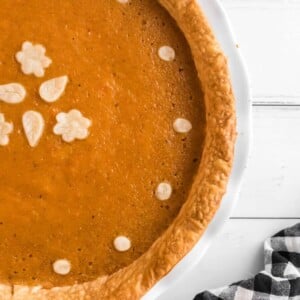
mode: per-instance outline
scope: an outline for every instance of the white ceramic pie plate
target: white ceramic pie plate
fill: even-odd
[[[238,125],[238,136],[235,150],[234,165],[225,196],[224,196],[220,207],[214,218],[201,238],[194,248],[176,265],[172,271],[155,285],[143,298],[143,300],[151,300],[155,299],[169,288],[172,288],[172,284],[182,276],[186,272],[198,264],[200,260],[229,217],[234,207],[239,191],[244,171],[246,169],[250,146],[251,136],[251,103],[249,82],[246,67],[239,50],[228,18],[219,0],[197,0],[206,14],[207,17],[223,50],[228,58],[233,87],[236,100],[236,104]]]

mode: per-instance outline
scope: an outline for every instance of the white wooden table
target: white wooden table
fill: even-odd
[[[253,98],[254,137],[252,153],[238,202],[232,216],[199,264],[190,272],[184,275],[181,279],[159,298],[159,300],[184,300],[193,299],[196,293],[204,289],[215,288],[246,278],[260,271],[263,267],[263,240],[283,228],[300,222],[300,0],[221,0],[229,15],[242,52],[246,60],[250,75]]]

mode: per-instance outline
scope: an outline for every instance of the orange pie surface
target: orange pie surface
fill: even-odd
[[[89,281],[103,275],[111,274],[130,264],[148,250],[155,240],[159,238],[177,215],[187,196],[200,161],[205,132],[205,114],[202,93],[188,44],[174,21],[158,3],[152,0],[134,1],[124,4],[114,0],[63,0],[2,0],[0,4],[0,84],[15,82],[22,84],[27,92],[25,100],[18,104],[0,103],[0,113],[15,126],[8,145],[0,147],[0,282],[14,284],[60,286]],[[91,121],[88,138],[68,143],[53,133],[57,114],[76,109]],[[46,47],[46,54],[52,60],[43,77],[24,74],[15,57],[25,40]],[[37,147],[31,147],[28,143],[22,125],[22,115],[30,109],[39,112],[45,120],[45,128]],[[53,103],[44,102],[38,94],[39,87],[44,81],[63,75],[69,76],[69,83],[59,100]],[[160,182],[168,182],[174,191],[168,200],[160,201],[154,193]],[[52,265],[57,259],[67,259],[72,265],[70,273],[65,276],[54,273]],[[125,252],[116,251],[113,241],[119,236],[127,236],[131,242],[131,248]],[[173,123],[179,117],[190,121],[192,128],[188,133],[179,133],[174,130]],[[161,46],[170,46],[177,53],[173,61],[162,60],[158,53]]]

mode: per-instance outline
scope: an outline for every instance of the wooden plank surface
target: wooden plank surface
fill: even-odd
[[[191,271],[183,275],[181,279],[171,286],[169,290],[158,298],[160,300],[184,300],[193,299],[197,292],[207,289],[220,287],[233,282],[248,278],[260,271],[263,267],[263,241],[268,237],[285,227],[291,226],[295,224],[298,220],[229,220],[220,234],[198,265]]]
[[[300,27],[300,1],[272,0],[222,0],[233,26],[241,50],[247,62],[253,91],[254,101],[260,103],[277,103],[283,101],[288,101],[288,103],[300,103]]]
[[[300,170],[300,107],[282,106],[261,106],[253,108],[253,144],[249,164],[236,208],[233,214],[234,217],[300,217],[300,178],[299,174]]]

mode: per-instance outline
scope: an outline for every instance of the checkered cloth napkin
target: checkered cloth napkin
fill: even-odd
[[[300,223],[281,231],[265,241],[264,247],[265,265],[265,270],[259,273],[253,278],[235,283],[225,287],[210,291],[203,292],[196,296],[193,300],[300,300]]]

